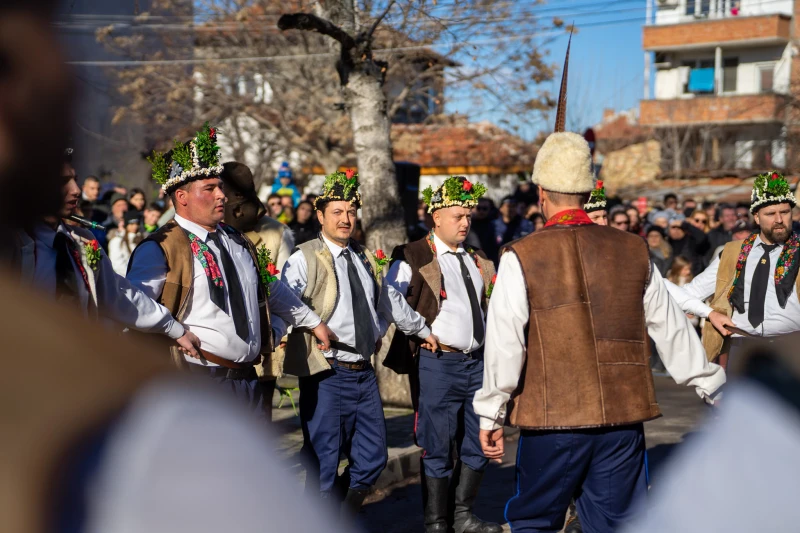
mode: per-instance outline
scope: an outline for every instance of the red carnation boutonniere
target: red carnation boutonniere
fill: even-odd
[[[101,257],[101,253],[99,243],[96,239],[88,242],[84,245],[84,249],[88,265],[93,269],[91,270],[97,270]]]
[[[350,180],[354,179],[355,175],[355,171],[352,169],[348,169],[346,170],[345,171],[345,175],[348,180]]]
[[[779,177],[777,173],[773,173],[771,176],[771,181],[777,180]]]
[[[600,179],[597,183],[596,188],[598,189],[602,189],[604,186],[604,182],[601,180]]]
[[[473,184],[469,181],[468,180],[464,180],[462,187],[464,191],[469,193],[472,189],[473,188]]]
[[[486,290],[486,297],[488,300],[491,296],[496,282],[497,276],[497,274],[494,274]]]
[[[381,269],[391,261],[386,257],[386,256],[382,249],[378,249],[374,254],[377,266]]]
[[[275,264],[272,262],[269,249],[264,245],[262,244],[257,250],[258,271],[262,282],[266,288],[268,297],[270,294],[270,284],[278,280],[277,275],[279,272]]]
[[[443,300],[447,299],[447,295],[444,289],[442,288],[440,291],[440,296],[442,300]]]
[[[209,132],[209,136],[212,140],[216,135],[216,129],[214,128],[210,128]]]

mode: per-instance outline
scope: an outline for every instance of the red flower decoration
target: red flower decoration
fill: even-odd
[[[491,283],[494,284],[496,283],[497,275],[498,274],[494,274],[491,280]]]
[[[771,177],[771,180],[777,180],[779,176],[778,175],[777,173],[773,173]]]
[[[598,189],[602,189],[604,186],[604,182],[601,180],[600,179],[597,183],[596,188]]]
[[[98,251],[99,247],[99,244],[97,240],[94,240],[90,242],[93,251]]]
[[[355,171],[352,169],[347,169],[346,171],[345,169],[345,174],[348,180],[352,180],[353,179],[355,175]]]
[[[385,259],[386,257],[384,252],[380,249],[378,249],[375,254],[375,257],[379,260]]]
[[[446,299],[447,297],[446,293],[444,289],[441,289],[440,293],[440,297],[443,299]]]
[[[209,137],[213,139],[215,137],[216,133],[216,129],[214,128],[210,128],[209,135]]]
[[[473,186],[473,185],[470,181],[466,180],[463,183],[463,190],[467,192],[471,191]]]
[[[279,273],[279,272],[274,263],[270,263],[267,265],[267,269],[270,275],[275,276]]]

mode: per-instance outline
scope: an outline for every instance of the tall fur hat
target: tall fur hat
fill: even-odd
[[[586,193],[594,190],[594,177],[592,169],[592,159],[590,147],[583,137],[575,133],[565,132],[567,95],[568,64],[572,33],[570,39],[566,53],[556,115],[555,132],[548,136],[536,156],[533,172],[532,181],[546,190],[559,193],[573,194]]]

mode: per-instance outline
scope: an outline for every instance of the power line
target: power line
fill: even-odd
[[[338,57],[337,53],[325,53],[295,54],[268,56],[221,58],[180,59],[154,60],[82,61],[66,61],[67,64],[78,66],[114,67],[173,65],[190,65],[210,63],[241,63],[290,61],[307,58]],[[378,49],[372,50],[377,54],[418,50],[428,50],[438,48],[469,45],[473,46],[526,39],[532,35],[512,35],[503,37],[461,41],[454,43],[439,43]],[[643,22],[644,16],[631,18],[606,21],[594,23],[586,23],[581,27],[605,27],[634,22]],[[545,36],[561,34],[563,30],[549,30],[535,35],[538,36]]]

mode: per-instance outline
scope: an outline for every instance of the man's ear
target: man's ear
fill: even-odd
[[[244,212],[242,210],[242,205],[241,203],[236,205],[233,209],[233,214],[234,218],[239,219],[245,216]]]
[[[316,213],[318,221],[320,224],[321,225],[323,224],[324,216],[322,211],[321,210],[317,210]]]

